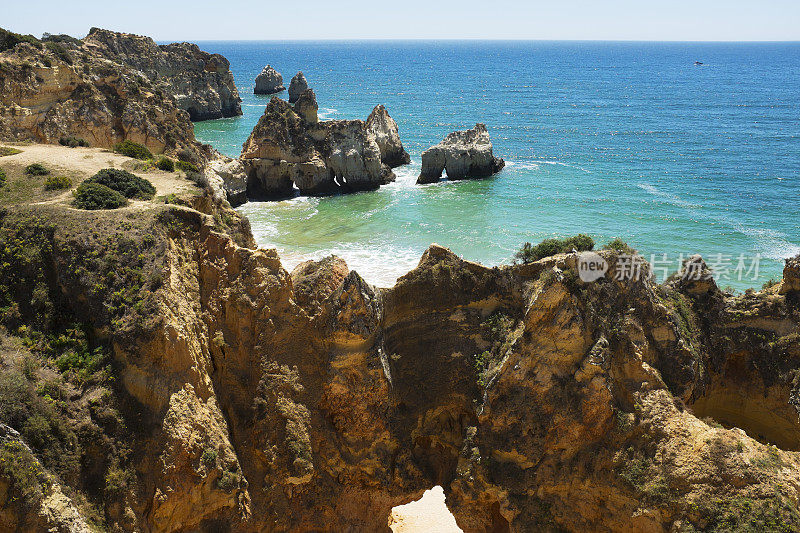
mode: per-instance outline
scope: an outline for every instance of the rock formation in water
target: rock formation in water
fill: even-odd
[[[366,122],[367,129],[375,138],[380,149],[382,162],[392,168],[410,163],[411,159],[409,155],[405,150],[400,139],[398,128],[396,123],[389,115],[386,109],[383,105],[377,105],[370,114]]]
[[[504,167],[505,163],[503,159],[494,157],[492,146],[486,126],[478,123],[473,129],[469,130],[453,132],[447,135],[443,141],[423,152],[422,157],[422,168],[417,184],[433,183],[439,180],[443,171],[447,172],[448,179],[455,180],[487,177],[498,172]]]
[[[285,90],[282,75],[269,65],[266,65],[255,80],[255,85],[254,94],[270,95]]]
[[[289,103],[293,103],[297,101],[301,94],[306,91],[309,87],[306,79],[302,72],[298,72],[291,80],[288,92],[289,96]]]
[[[248,196],[252,198],[290,196],[295,185],[303,195],[321,195],[374,189],[395,179],[390,167],[381,163],[381,152],[375,138],[367,129],[363,120],[351,120],[317,121],[317,104],[313,90],[307,89],[297,99],[294,107],[277,97],[273,98],[245,144],[240,158],[248,173]]]
[[[781,294],[792,294],[790,293],[800,294],[800,256],[798,256],[786,260],[783,275],[783,283],[781,287]]]
[[[244,222],[223,206],[199,196],[190,207],[152,204],[136,211],[87,212],[45,205],[6,209],[0,216],[0,323],[0,469],[0,529],[82,531],[87,523],[121,531],[386,531],[390,508],[418,498],[424,490],[439,483],[463,531],[800,531],[800,431],[797,375],[800,371],[800,308],[785,288],[792,278],[768,290],[731,297],[707,279],[653,284],[644,263],[639,277],[627,277],[626,259],[613,250],[598,252],[609,266],[606,276],[590,284],[579,281],[577,254],[560,254],[529,264],[490,268],[463,260],[441,246],[430,246],[417,267],[387,289],[372,287],[337,257],[306,263],[287,273],[274,250],[256,250]],[[285,121],[275,136],[305,132],[306,124],[283,101],[268,112]],[[316,125],[311,130],[327,138],[329,126]],[[281,151],[275,137],[264,153]]]
[[[165,92],[175,98],[178,107],[188,112],[193,121],[212,119],[242,115],[241,102],[227,59],[221,55],[202,52],[196,44],[184,42],[158,46],[151,38],[93,28],[84,40],[84,48],[88,53],[123,64],[143,73]]]

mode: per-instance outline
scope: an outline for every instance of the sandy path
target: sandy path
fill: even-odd
[[[445,505],[445,496],[441,487],[437,486],[432,489],[425,491],[422,498],[418,501],[393,508],[390,520],[390,527],[394,533],[457,533],[462,531],[457,525],[454,518]]]
[[[43,163],[55,174],[63,174],[72,178],[74,186],[104,168],[122,168],[130,171],[140,161],[100,148],[71,148],[58,145],[3,143],[3,146],[11,146],[23,151],[19,154],[2,157],[0,161],[3,165],[18,165],[22,167],[32,163]],[[171,193],[196,192],[196,187],[179,172],[170,173],[155,169],[144,172],[133,169],[134,173],[149,180],[157,189],[156,196],[167,195]],[[69,197],[70,192],[45,202],[50,203]]]

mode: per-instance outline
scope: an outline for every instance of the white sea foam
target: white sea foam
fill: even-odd
[[[559,166],[576,169],[586,173],[591,173],[591,171],[583,167],[566,163],[560,161],[550,160],[532,160],[531,163],[540,164]]]
[[[332,247],[307,253],[286,249],[282,247],[277,248],[283,267],[290,271],[303,261],[312,260],[317,260],[330,255],[335,255],[345,260],[350,270],[354,270],[369,283],[381,287],[391,287],[395,283],[396,279],[416,267],[424,250],[416,250],[394,246],[372,246],[363,244],[347,243],[336,243]],[[273,247],[268,244],[258,241],[260,246]]]
[[[318,118],[322,120],[330,119],[332,117],[338,115],[339,111],[333,108],[326,108],[322,107],[318,109]]]

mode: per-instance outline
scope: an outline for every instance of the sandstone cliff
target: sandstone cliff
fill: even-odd
[[[593,531],[800,530],[800,425],[797,414],[800,317],[794,286],[730,297],[708,280],[657,285],[647,279],[617,281],[615,274],[623,266],[616,251],[600,252],[611,268],[607,277],[587,285],[578,279],[576,254],[559,255],[525,265],[491,268],[462,260],[444,248],[432,245],[415,268],[388,290],[372,287],[336,257],[301,265],[290,275],[273,250],[257,250],[241,230],[235,240],[219,222],[232,215],[225,208],[197,200],[206,213],[167,205],[129,217],[114,213],[86,213],[43,206],[5,211],[1,219],[2,322],[32,347],[3,351],[2,374],[18,373],[21,386],[36,390],[55,377],[70,391],[62,394],[69,438],[56,435],[51,446],[82,450],[81,460],[70,464],[46,453],[23,418],[9,415],[49,471],[101,511],[93,519],[124,531],[386,531],[390,508],[413,499],[435,484],[443,485],[449,507],[464,531]],[[41,483],[26,507],[9,505],[31,481],[0,461],[0,524],[28,524],[53,489]],[[63,358],[65,327],[76,323],[86,330],[90,347],[107,348],[108,374],[81,374]],[[25,361],[41,352],[52,361],[33,371]],[[84,514],[93,507],[75,504]]]
[[[266,65],[256,78],[254,92],[256,94],[272,94],[280,92],[284,90],[282,75],[269,65]]]
[[[89,52],[133,68],[144,73],[168,94],[175,98],[178,108],[188,112],[193,121],[212,119],[242,115],[238,91],[235,85],[228,60],[219,54],[210,54],[200,50],[196,44],[184,42],[158,46],[151,38],[93,28],[84,40],[84,46]]]
[[[158,46],[149,38],[94,29],[83,41],[66,37],[44,41],[32,40],[18,44],[0,54],[0,138],[10,141],[29,141],[52,143],[67,135],[83,138],[93,146],[108,147],[126,139],[145,145],[154,153],[188,151],[200,162],[216,157],[211,149],[196,142],[190,119],[214,118],[241,114],[238,94],[225,58],[200,51],[197,46],[187,43]]]

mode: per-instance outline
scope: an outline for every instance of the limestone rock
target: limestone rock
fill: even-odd
[[[175,43],[158,46],[151,38],[93,28],[84,40],[86,49],[100,56],[123,64],[144,73],[149,79],[153,80],[168,94],[175,98],[178,107],[188,112],[193,121],[212,119],[242,115],[241,100],[233,79],[228,60],[221,55],[201,51],[197,45],[192,43]]]
[[[268,95],[277,93],[285,90],[282,75],[269,65],[266,65],[255,80],[255,86],[254,93]]]
[[[294,109],[308,124],[316,124],[318,121],[318,106],[315,94],[312,89],[307,89],[299,96],[294,105]]]
[[[800,293],[800,255],[786,260],[783,275],[783,281],[779,290],[779,294]]]
[[[394,179],[394,174],[381,163],[380,150],[374,137],[367,130],[362,120],[343,120],[312,123],[316,101],[312,90],[307,90],[294,107],[274,96],[243,147],[241,159],[248,173],[248,196],[252,198],[290,196],[295,185],[303,195],[321,195],[374,189]]]
[[[196,45],[186,43],[158,46],[151,38],[94,29],[84,40],[70,39],[39,46],[23,43],[0,54],[0,122],[0,138],[4,140],[55,143],[65,134],[86,139],[92,147],[110,147],[125,139],[145,145],[154,153],[187,151],[202,164],[213,156],[213,150],[196,142],[191,120],[241,115],[240,101],[226,58],[200,51]]]
[[[205,173],[210,186],[215,195],[220,199],[225,199],[234,207],[242,204],[247,201],[246,193],[247,187],[247,173],[244,166],[241,161],[222,156],[220,156],[210,162],[206,169]]]
[[[381,158],[382,162],[392,168],[402,165],[410,163],[411,160],[409,154],[405,150],[400,139],[397,124],[389,115],[386,109],[383,105],[377,105],[370,114],[366,122],[367,129],[375,138],[381,152]]]
[[[449,179],[454,180],[480,178],[487,177],[498,172],[504,167],[505,163],[503,159],[494,157],[491,142],[485,125],[478,123],[473,129],[454,132],[447,135],[443,141],[422,153],[422,169],[417,184],[432,183],[438,181],[445,170]]]
[[[301,94],[306,91],[309,87],[306,79],[302,72],[298,72],[291,80],[288,92],[289,94],[289,103],[293,103],[297,101]]]

